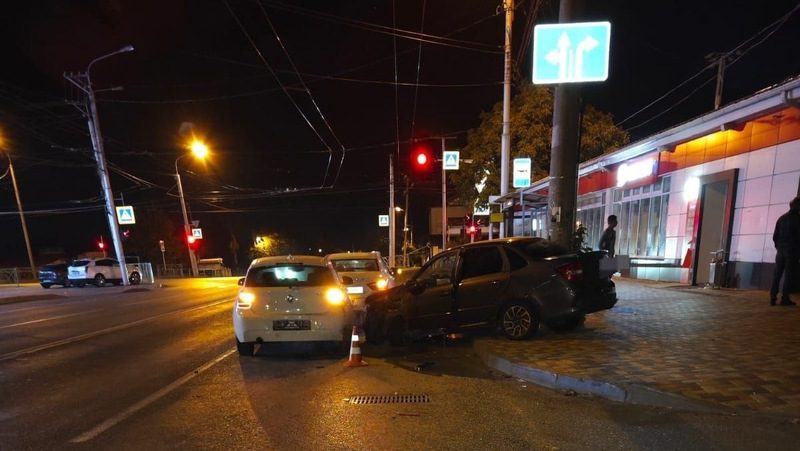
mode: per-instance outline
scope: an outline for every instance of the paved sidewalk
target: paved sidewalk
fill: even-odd
[[[630,397],[630,393],[653,390],[679,396],[691,402],[740,410],[800,416],[800,307],[769,307],[768,293],[755,291],[709,290],[679,285],[616,279],[619,301],[613,309],[588,316],[584,328],[570,332],[554,332],[542,326],[537,337],[529,341],[515,342],[498,337],[476,339],[476,347],[490,364],[501,370],[500,366],[528,369],[534,374],[547,375],[601,387],[598,393],[611,392],[610,398],[622,400]],[[613,391],[622,389],[621,397]]]

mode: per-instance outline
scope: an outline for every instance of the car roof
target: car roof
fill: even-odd
[[[307,265],[325,266],[326,262],[324,258],[319,256],[305,255],[286,255],[282,256],[274,256],[264,257],[253,260],[250,267],[271,265],[283,263],[295,263]]]
[[[379,258],[380,254],[376,251],[370,252],[358,252],[336,253],[330,254],[326,256],[326,260],[351,259]]]

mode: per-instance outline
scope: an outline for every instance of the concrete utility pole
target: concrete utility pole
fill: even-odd
[[[511,81],[512,63],[511,46],[514,6],[514,0],[504,0],[503,5],[505,13],[504,76],[503,117],[501,141],[501,163],[500,174],[501,180],[500,193],[502,197],[507,194],[509,189],[510,149],[510,120],[511,98]],[[500,226],[500,237],[505,237],[505,222]]]
[[[705,56],[706,60],[717,64],[717,73],[714,103],[714,110],[717,110],[721,106],[723,86],[727,60],[731,54],[726,52],[719,53],[712,53]]]
[[[390,267],[396,267],[396,235],[395,222],[396,218],[395,211],[395,194],[394,171],[394,159],[392,154],[390,152],[389,159],[389,236],[389,263]]]
[[[550,231],[552,240],[571,249],[575,225],[579,150],[580,111],[579,85],[567,83],[556,85],[553,116],[549,195],[548,203],[551,223]],[[560,0],[559,23],[575,21],[580,0]]]
[[[403,219],[404,219],[403,228],[403,266],[409,266],[408,261],[408,251],[409,243],[408,239],[409,235],[409,225],[408,221],[409,209],[409,198],[410,182],[408,177],[406,174],[405,179],[406,184],[405,193],[405,207]]]
[[[30,266],[32,273],[33,278],[37,278],[37,272],[33,256],[26,222],[23,208],[12,161],[10,154],[6,150],[6,154],[9,165],[9,170],[11,177],[21,223],[24,238]]]
[[[81,111],[86,115],[91,138],[94,146],[94,154],[97,165],[97,169],[105,202],[106,216],[115,251],[116,257],[120,265],[122,285],[130,285],[119,228],[116,218],[116,210],[107,167],[103,141],[99,126],[99,119],[96,104],[94,91],[91,83],[90,72],[93,65],[102,60],[121,53],[130,52],[134,50],[133,46],[129,45],[112,52],[96,58],[90,62],[85,73],[76,75],[64,74],[65,78],[87,95],[86,109]]]

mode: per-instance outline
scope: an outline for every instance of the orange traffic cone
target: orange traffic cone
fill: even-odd
[[[350,349],[349,358],[345,366],[350,367],[358,367],[367,365],[367,362],[363,361],[362,358],[358,330],[357,326],[353,326],[351,340],[351,345]]]

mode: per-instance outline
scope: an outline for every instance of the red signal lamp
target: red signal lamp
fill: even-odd
[[[418,171],[427,171],[432,165],[431,163],[433,160],[431,153],[427,149],[423,147],[418,148],[414,149],[411,155],[412,159],[412,167]]]

